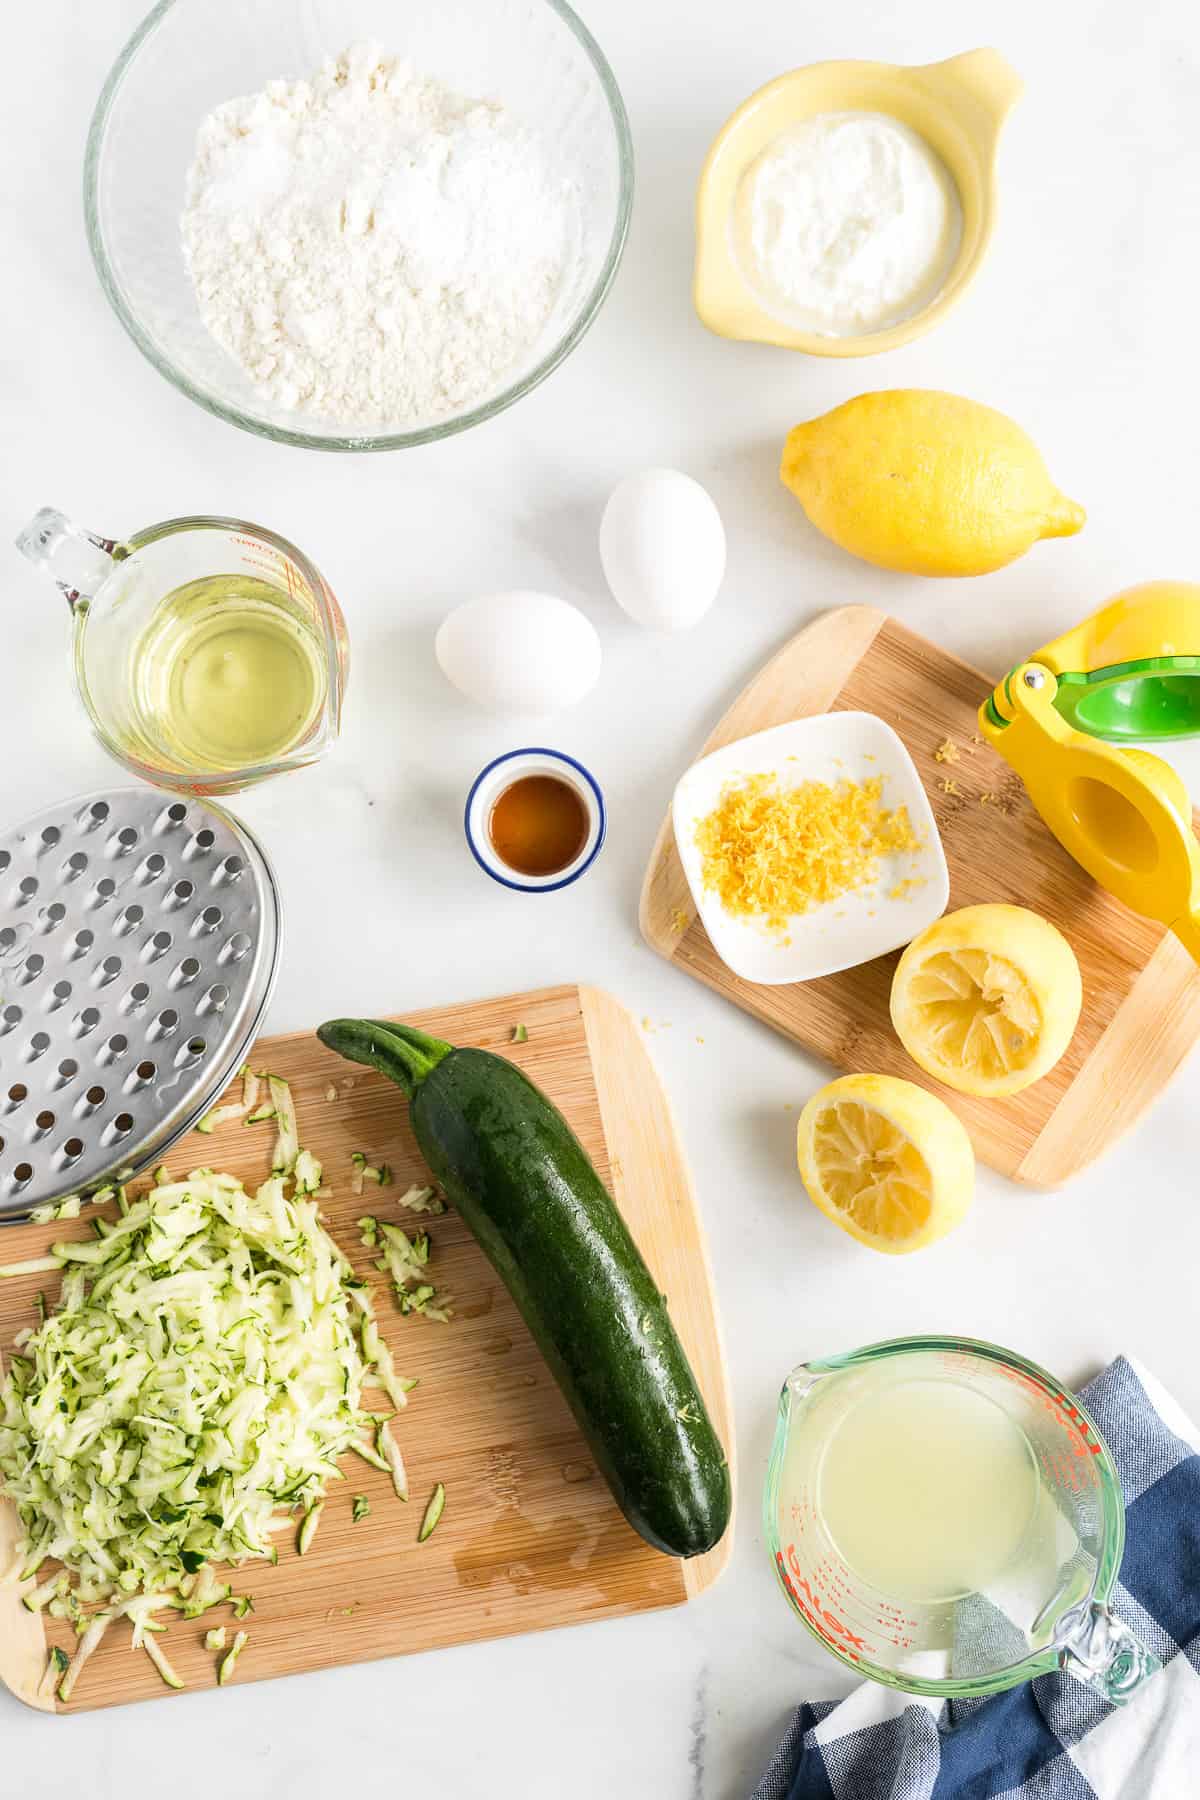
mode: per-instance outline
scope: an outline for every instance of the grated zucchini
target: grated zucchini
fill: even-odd
[[[36,1691],[37,1697],[44,1698],[54,1691],[69,1667],[69,1660],[65,1652],[57,1647],[52,1647],[48,1653],[46,1668]]]
[[[15,1503],[23,1526],[23,1574],[52,1558],[73,1576],[77,1598],[102,1609],[87,1620],[76,1656],[62,1679],[68,1693],[111,1618],[133,1611],[139,1635],[162,1628],[142,1621],[148,1596],[193,1618],[230,1596],[209,1565],[278,1557],[269,1533],[292,1508],[305,1507],[305,1545],[311,1541],[326,1484],[339,1477],[338,1460],[374,1422],[360,1407],[364,1375],[345,1260],[319,1223],[314,1200],[288,1196],[283,1176],[274,1176],[253,1197],[232,1177],[199,1170],[185,1181],[158,1186],[136,1202],[102,1239],[56,1245],[45,1264],[65,1269],[63,1300],[31,1337],[0,1387],[0,1491]],[[65,1599],[60,1573],[24,1596],[31,1609]]]
[[[424,1187],[413,1185],[402,1195],[398,1196],[397,1204],[406,1209],[418,1213],[427,1213],[431,1215],[442,1215],[446,1210],[446,1203],[437,1193],[436,1189],[428,1186]]]
[[[170,1689],[181,1690],[185,1687],[185,1683],[175,1670],[165,1653],[153,1637],[146,1637],[142,1646],[158,1671],[164,1682]]]
[[[376,1439],[376,1447],[383,1458],[392,1478],[394,1490],[399,1499],[406,1502],[408,1498],[408,1488],[406,1472],[401,1453],[392,1436],[387,1422],[381,1422],[377,1428]]]
[[[317,1530],[323,1508],[323,1501],[316,1501],[309,1506],[304,1515],[297,1537],[297,1551],[300,1556],[307,1554]]]
[[[233,1675],[235,1667],[248,1640],[248,1634],[243,1631],[238,1631],[229,1650],[224,1655],[219,1665],[217,1680],[219,1685],[226,1685]]]
[[[272,1168],[278,1174],[289,1174],[292,1170],[300,1150],[293,1102],[290,1087],[279,1077],[268,1074],[266,1078],[270,1099],[275,1109],[277,1136],[272,1158]]]
[[[440,1292],[424,1278],[431,1247],[428,1233],[417,1231],[411,1239],[400,1226],[367,1215],[358,1221],[362,1243],[366,1248],[383,1250],[375,1263],[377,1270],[390,1276],[395,1298],[402,1314],[418,1313],[441,1322],[448,1322],[452,1316],[451,1296]]]
[[[437,1482],[426,1508],[418,1534],[418,1543],[425,1542],[430,1536],[442,1517],[445,1505],[445,1489],[443,1483]]]

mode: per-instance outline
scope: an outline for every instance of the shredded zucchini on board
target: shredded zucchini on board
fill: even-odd
[[[29,1581],[49,1558],[62,1568],[26,1592],[25,1605],[72,1617],[81,1644],[58,1689],[64,1701],[109,1623],[123,1615],[169,1685],[179,1679],[147,1632],[162,1632],[152,1614],[171,1606],[192,1619],[231,1596],[211,1565],[279,1559],[273,1538],[294,1508],[304,1509],[303,1550],[311,1543],[328,1481],[341,1479],[338,1459],[349,1450],[375,1450],[376,1417],[361,1407],[362,1385],[372,1379],[360,1340],[374,1309],[352,1269],[320,1222],[315,1197],[321,1167],[293,1141],[294,1115],[285,1083],[271,1083],[285,1123],[276,1147],[291,1159],[252,1196],[236,1178],[203,1169],[176,1183],[164,1177],[93,1240],[57,1243],[45,1263],[64,1272],[61,1303],[26,1334],[0,1387],[0,1493],[16,1505],[24,1532],[18,1579]],[[243,1618],[253,1604],[244,1596],[234,1611]],[[226,1681],[237,1658],[225,1658]]]

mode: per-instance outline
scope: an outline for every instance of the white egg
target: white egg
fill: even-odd
[[[723,580],[726,561],[725,532],[718,509],[706,490],[689,476],[671,469],[651,469],[622,479],[609,498],[600,527],[600,552],[605,574],[616,602],[637,622],[653,630],[676,631],[693,626],[711,606]]]
[[[601,646],[595,627],[577,608],[554,596],[531,590],[517,590],[476,597],[461,604],[443,620],[436,637],[436,657],[447,679],[462,693],[488,710],[504,713],[549,714],[577,704],[594,686],[600,674]]]

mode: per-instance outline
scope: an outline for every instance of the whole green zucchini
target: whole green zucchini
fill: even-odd
[[[552,1102],[512,1064],[484,1050],[452,1047],[404,1025],[365,1020],[333,1020],[318,1028],[321,1041],[344,1056],[385,1073],[409,1096],[416,1139],[430,1168],[510,1291],[568,1401],[619,1506],[640,1535],[664,1553],[686,1558],[710,1550],[724,1534],[731,1511],[731,1482],[726,1458],[657,1285],[582,1146]]]

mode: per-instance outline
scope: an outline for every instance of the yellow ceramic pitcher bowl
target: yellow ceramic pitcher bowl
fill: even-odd
[[[697,315],[710,330],[727,338],[758,341],[822,356],[860,356],[897,348],[928,331],[958,302],[978,271],[994,228],[996,209],[996,154],[1002,125],[1023,89],[1022,80],[996,49],[979,49],[938,63],[910,67],[867,61],[835,61],[803,67],[777,78],[750,97],[727,122],[712,145],[701,176],[697,208],[697,249],[693,293]],[[962,234],[958,255],[942,289],[928,306],[910,318],[879,332],[837,337],[797,329],[763,309],[738,268],[730,239],[729,222],[741,176],[773,139],[802,120],[825,112],[884,112],[919,133],[937,153],[956,184],[962,212]]]
[[[1055,836],[1092,877],[1135,911],[1166,924],[1200,963],[1200,846],[1193,831],[1191,801],[1179,775],[1159,757],[1131,743],[1200,736],[1200,585],[1160,581],[1131,588],[1011,671],[980,709],[980,726],[988,740],[1020,775],[1033,803]]]

